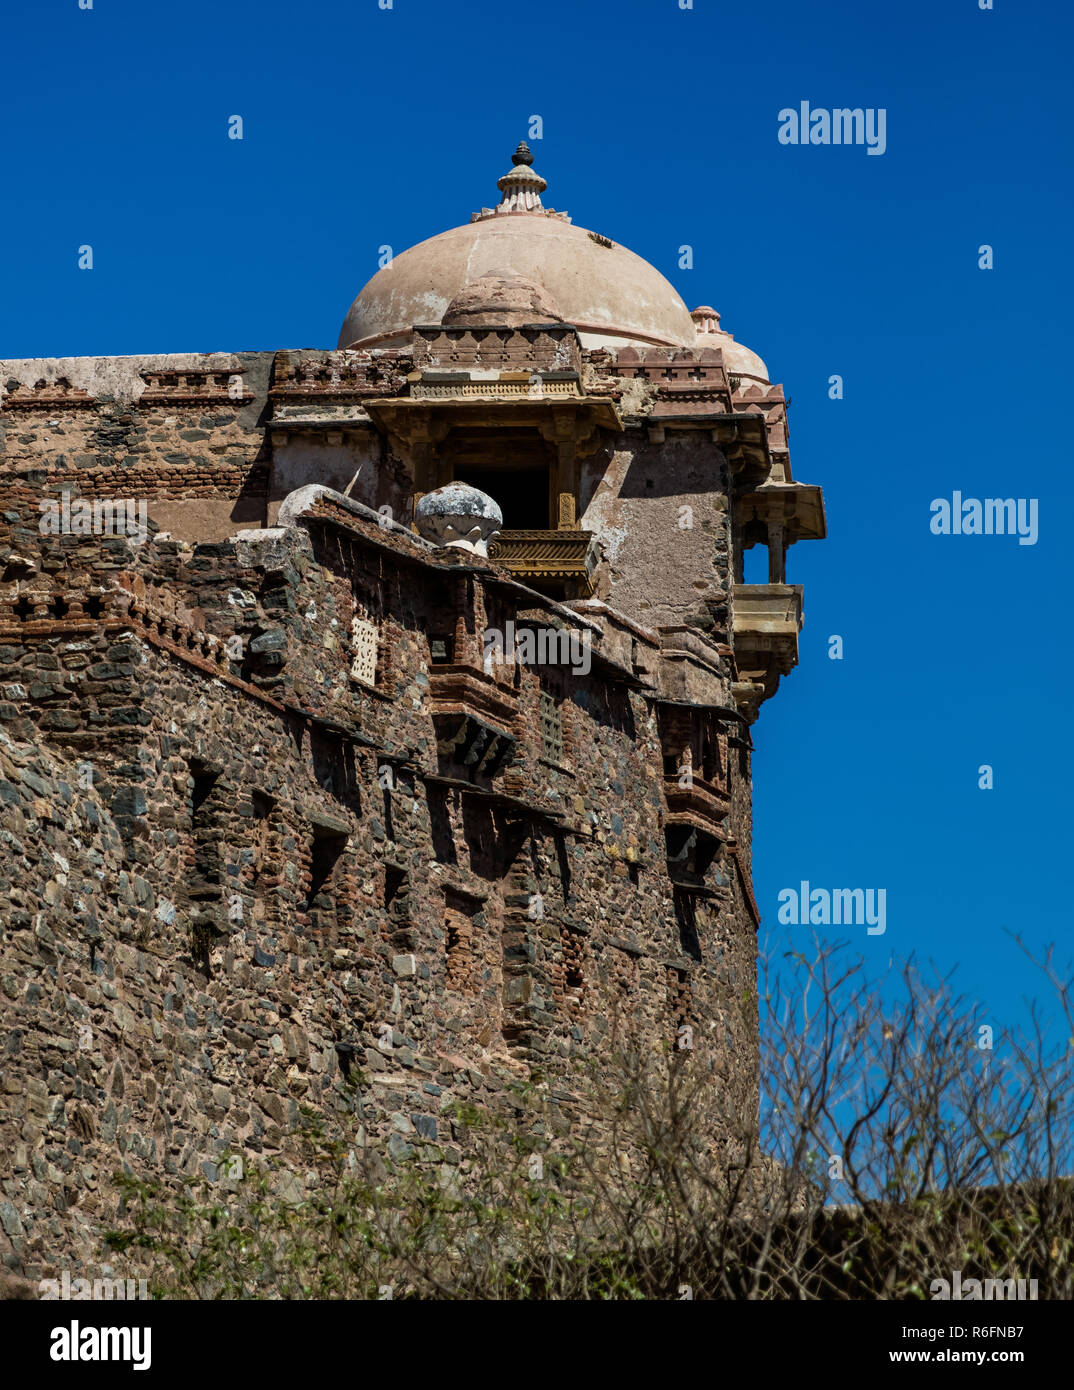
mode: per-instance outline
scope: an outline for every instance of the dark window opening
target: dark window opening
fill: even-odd
[[[389,931],[389,939],[393,949],[400,954],[411,953],[418,944],[416,931],[410,917],[409,883],[407,871],[394,865],[386,864],[385,869],[384,892],[384,904]]]
[[[392,907],[398,897],[405,896],[405,887],[407,879],[407,872],[387,865],[385,872],[384,906],[387,910]]]
[[[474,993],[476,983],[475,946],[476,917],[479,909],[478,903],[454,893],[447,893],[445,900],[445,956],[446,980],[448,988],[461,993]]]
[[[564,927],[562,937],[564,997],[567,1007],[576,1010],[580,1008],[585,996],[585,937]]]
[[[552,524],[549,515],[550,472],[548,465],[519,468],[485,469],[459,465],[454,470],[456,480],[465,482],[491,496],[500,507],[504,518],[504,529],[549,529]]]
[[[697,926],[696,903],[693,895],[676,889],[674,893],[674,907],[679,931],[680,945],[683,952],[699,963],[703,960]]]
[[[192,815],[196,821],[210,797],[219,777],[218,773],[206,771],[202,772],[194,771],[193,776],[192,807]]]
[[[346,836],[315,832],[311,847],[310,882],[306,903],[306,910],[310,915],[313,928],[324,928],[336,925],[337,906],[338,870],[347,842]]]
[[[310,739],[310,749],[314,776],[319,785],[339,802],[351,805],[357,811],[359,807],[358,785],[359,781],[355,763],[354,746],[349,741],[313,730]]]
[[[255,877],[259,878],[266,867],[270,846],[271,820],[275,804],[273,798],[255,789],[251,794],[251,804],[254,838],[254,863]]]
[[[446,945],[447,967],[449,985],[457,986],[465,973],[466,935],[460,922],[449,917],[446,926]]]
[[[194,864],[195,896],[205,897],[203,890],[210,886],[218,886],[222,880],[220,848],[218,790],[219,772],[195,761],[190,765],[193,784],[191,795],[191,830],[194,842]]]
[[[692,1050],[692,1039],[693,1006],[692,987],[688,971],[672,967],[667,972],[668,996],[668,1005],[672,1031],[672,1044],[678,1050]]]

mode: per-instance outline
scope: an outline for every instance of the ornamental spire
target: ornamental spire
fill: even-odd
[[[498,212],[524,212],[543,211],[540,195],[547,187],[546,181],[532,169],[533,156],[526,141],[521,141],[512,157],[512,169],[497,181],[502,197]]]

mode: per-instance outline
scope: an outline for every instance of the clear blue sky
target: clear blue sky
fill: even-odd
[[[776,893],[806,877],[814,886],[887,888],[887,935],[852,934],[878,963],[894,950],[959,965],[962,986],[1005,1019],[1038,984],[1003,929],[1069,946],[1070,653],[1066,523],[1071,510],[1067,396],[1071,313],[1071,6],[1058,0],[998,0],[988,13],[974,0],[771,0],[763,5],[707,0],[548,0],[542,5],[356,0],[148,3],[144,0],[43,0],[6,9],[0,115],[5,136],[0,225],[0,357],[334,346],[342,316],[387,243],[398,250],[461,221],[496,197],[495,182],[534,114],[544,119],[535,162],[550,184],[547,202],[651,259],[693,305],[714,303],[730,331],[762,354],[791,397],[792,459],[797,478],[824,485],[831,538],[790,550],[788,579],[807,586],[800,664],[756,725],[756,896],[777,943],[797,933],[776,925]],[[1039,499],[1039,542],[930,535],[929,503],[953,492]],[[777,112],[799,103],[887,109],[887,151],[779,145]],[[994,766],[995,790],[977,790],[977,767]],[[93,245],[94,271],[77,270],[76,249]],[[995,269],[978,270],[977,246],[994,246]],[[827,659],[829,635],[844,637],[844,660]],[[244,140],[227,139],[228,117],[243,116]],[[843,401],[827,398],[832,373],[845,380]],[[680,245],[693,246],[694,269],[677,268]]]

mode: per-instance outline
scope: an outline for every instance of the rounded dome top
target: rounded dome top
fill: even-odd
[[[767,366],[759,356],[743,344],[736,342],[733,336],[720,328],[720,313],[708,306],[700,306],[690,313],[696,328],[696,343],[698,347],[712,347],[721,349],[725,365],[729,374],[766,384],[771,383]]]
[[[415,525],[423,538],[438,546],[468,550],[481,556],[487,556],[487,543],[502,529],[503,517],[501,509],[494,499],[482,491],[460,481],[455,481],[422,496],[415,507]]]
[[[546,182],[530,168],[532,156],[520,146],[511,171],[498,182],[504,199],[496,209],[484,209],[467,225],[456,227],[422,242],[399,255],[368,282],[351,305],[339,338],[339,348],[401,345],[409,340],[414,325],[439,325],[447,312],[469,302],[463,290],[479,298],[475,282],[497,275],[530,282],[537,304],[547,294],[560,321],[575,325],[585,347],[639,342],[678,347],[694,345],[695,329],[685,303],[667,279],[643,259],[618,244],[570,223],[565,214],[544,209],[540,197]]]

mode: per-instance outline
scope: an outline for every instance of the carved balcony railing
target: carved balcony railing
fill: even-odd
[[[584,530],[565,529],[555,530],[504,530],[489,544],[489,558],[506,569],[518,579],[537,588],[547,583],[567,586],[570,597],[590,597],[594,587],[593,576],[600,559],[599,545],[595,534]]]
[[[517,697],[512,689],[501,684],[481,670],[464,663],[438,663],[429,668],[430,707],[436,732],[442,772],[454,767],[470,778],[474,776],[493,778],[510,759],[515,745],[514,727],[517,715]]]
[[[499,728],[509,735],[513,733],[518,707],[517,697],[512,688],[498,682],[479,668],[461,663],[436,663],[429,670],[430,694],[430,708],[433,715],[468,715]]]
[[[730,811],[731,801],[729,793],[722,788],[693,774],[685,786],[680,776],[666,777],[664,783],[669,825],[689,825],[721,840],[727,839],[727,832],[724,823]]]

